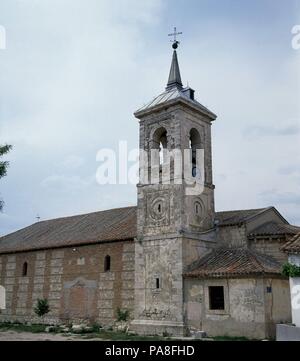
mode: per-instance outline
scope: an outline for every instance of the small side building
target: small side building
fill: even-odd
[[[288,282],[281,274],[281,265],[272,257],[247,249],[219,248],[191,266],[190,270],[184,274],[185,281],[184,300],[186,321],[190,328],[198,330],[204,330],[211,336],[225,335],[236,336],[244,336],[252,339],[275,338],[276,323],[290,321],[290,313],[286,306],[290,301],[290,295]]]

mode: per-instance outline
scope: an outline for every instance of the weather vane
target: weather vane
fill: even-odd
[[[177,32],[177,28],[175,26],[174,28],[174,32],[167,35],[170,36],[174,36],[173,43],[172,45],[173,49],[177,49],[179,42],[178,40],[177,42],[177,35],[181,35],[183,33],[181,32]]]
[[[39,214],[37,214],[36,218],[39,223],[41,216],[40,218]]]

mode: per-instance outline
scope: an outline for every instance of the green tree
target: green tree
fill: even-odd
[[[35,307],[34,308],[34,312],[40,317],[41,317],[48,313],[50,310],[49,304],[47,299],[38,299]]]
[[[7,173],[7,168],[9,164],[9,162],[7,161],[2,161],[0,160],[0,178],[4,177]],[[1,160],[1,157],[9,152],[12,147],[11,145],[0,145],[0,158]],[[0,211],[2,210],[3,206],[3,202],[0,198]]]
[[[288,262],[284,264],[283,263],[282,269],[282,273],[284,276],[291,277],[300,277],[300,266],[294,265],[296,264],[292,264]]]

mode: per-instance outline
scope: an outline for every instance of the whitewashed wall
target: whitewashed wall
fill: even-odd
[[[5,309],[6,302],[4,301],[6,300],[5,293],[5,289],[4,287],[0,285],[0,310],[3,309],[1,310]]]
[[[291,300],[292,304],[292,322],[298,327],[300,327],[300,277],[294,277],[290,279]],[[300,266],[300,255],[290,255],[289,258],[289,262],[298,266]]]

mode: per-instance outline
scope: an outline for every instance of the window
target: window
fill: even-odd
[[[159,289],[160,287],[160,279],[158,278],[156,278],[156,289]]]
[[[81,257],[77,258],[77,265],[81,266],[85,265],[85,257]]]
[[[197,175],[197,149],[200,149],[201,147],[201,142],[199,133],[194,127],[190,132],[189,147],[191,151],[192,163],[192,177],[196,177]]]
[[[195,206],[194,210],[195,208],[195,214],[198,216],[200,216],[202,212],[202,208],[200,202],[197,201],[197,203],[196,201],[194,206]]]
[[[202,217],[203,217],[204,210],[204,206],[202,202],[199,200],[197,200],[194,204],[194,214],[198,220]]]
[[[111,267],[111,257],[108,255],[107,255],[104,260],[104,272],[110,271]]]
[[[161,127],[156,130],[153,136],[153,147],[154,149],[158,149],[159,153],[159,165],[162,165],[165,161],[166,163],[166,154],[165,154],[167,150],[167,132],[165,128]]]
[[[158,213],[161,213],[161,203],[159,203],[158,206]]]
[[[212,286],[210,287],[209,288],[209,306],[211,310],[224,310],[224,287],[222,286]]]
[[[27,262],[24,262],[22,270],[22,275],[23,277],[27,276],[28,266]]]

